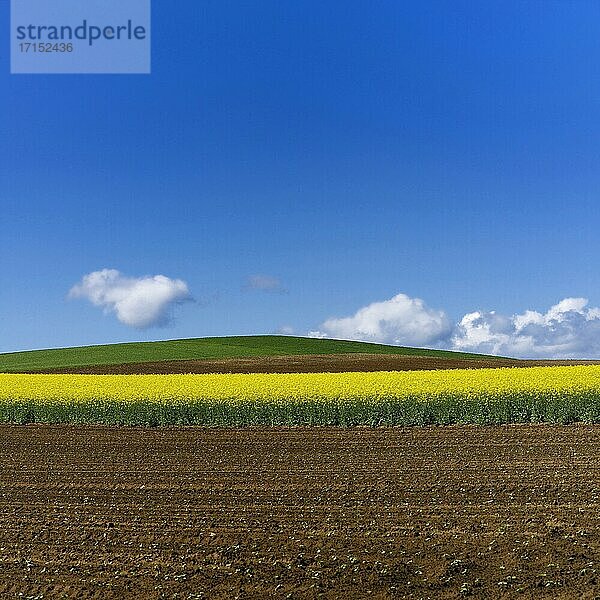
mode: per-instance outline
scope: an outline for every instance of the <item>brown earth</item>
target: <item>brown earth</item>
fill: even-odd
[[[391,371],[478,368],[519,367],[584,364],[598,364],[598,361],[538,360],[493,359],[465,359],[404,355],[354,354],[277,356],[211,360],[182,360],[56,368],[43,371],[50,373],[126,374],[203,373],[292,373],[305,372]]]
[[[34,426],[0,426],[0,598],[141,598],[206,599],[259,598],[330,599],[379,598],[596,598],[600,596],[600,426],[535,426],[359,429],[255,429],[233,430]]]

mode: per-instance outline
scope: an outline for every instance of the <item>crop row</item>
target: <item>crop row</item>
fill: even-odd
[[[215,426],[278,425],[413,425],[467,423],[492,424],[523,422],[600,422],[600,366],[560,367],[365,373],[158,375],[28,375],[0,374],[0,421],[19,423],[39,422],[94,423],[129,425],[192,425]]]

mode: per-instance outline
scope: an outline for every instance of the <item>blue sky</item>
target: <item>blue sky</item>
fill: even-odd
[[[514,337],[514,315],[538,311],[531,323],[555,334],[562,324],[580,319],[566,332],[577,337],[581,323],[598,321],[592,307],[600,305],[600,281],[597,274],[600,216],[600,5],[595,2],[258,2],[153,2],[152,75],[10,75],[9,56],[0,53],[0,351],[133,340],[289,331],[352,336],[356,323],[330,324],[334,318],[354,316],[359,309],[406,295],[384,332],[366,332],[365,339],[453,347],[448,332],[467,315],[479,310],[481,332],[495,332],[492,315],[506,317],[495,333]],[[139,328],[121,321],[110,302],[102,309],[81,297],[68,299],[69,292],[87,274],[105,269],[118,270],[124,279],[158,275],[184,281],[194,301],[175,306],[168,326]],[[401,320],[419,310],[415,297],[447,320],[429,337],[410,336]],[[585,329],[586,343],[538,354],[596,354],[595,330]],[[556,319],[546,311],[565,298],[589,298],[588,308],[572,302]],[[0,30],[9,32],[8,2],[0,3]],[[530,334],[539,342],[548,332]]]

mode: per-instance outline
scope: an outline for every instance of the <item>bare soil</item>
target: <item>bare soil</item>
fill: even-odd
[[[371,429],[254,429],[234,430],[33,426],[0,426],[0,598],[177,598],[181,599],[282,598],[589,598],[600,598],[600,426],[532,426]]]
[[[537,360],[493,359],[464,359],[406,355],[353,354],[276,356],[212,360],[182,360],[133,363],[57,368],[44,371],[50,373],[126,374],[208,373],[291,373],[314,372],[341,372],[356,371],[360,372],[448,369],[483,368],[518,367],[585,364],[598,364],[600,361]]]

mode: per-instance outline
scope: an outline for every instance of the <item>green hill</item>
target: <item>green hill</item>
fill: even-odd
[[[388,354],[471,359],[482,358],[494,358],[481,355],[438,350],[422,349],[374,344],[362,342],[269,335],[255,336],[214,337],[148,342],[140,342],[17,352],[0,354],[0,372],[20,372],[69,367],[162,361],[216,359],[294,355],[359,353],[364,354]]]

